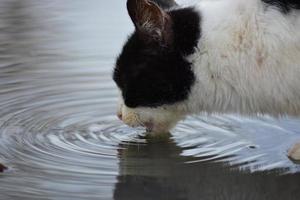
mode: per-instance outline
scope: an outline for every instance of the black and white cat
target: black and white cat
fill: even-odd
[[[168,131],[187,115],[204,112],[209,113],[238,113],[243,115],[266,114],[277,116],[287,115],[300,116],[300,0],[200,0],[194,7],[183,7],[175,6],[167,10],[150,0],[127,0],[127,6],[129,14],[135,26],[135,32],[130,36],[117,60],[113,77],[120,91],[120,103],[118,115],[129,126],[143,126],[155,132]]]

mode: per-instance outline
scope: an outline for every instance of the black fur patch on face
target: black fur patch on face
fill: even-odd
[[[139,107],[157,107],[163,105],[175,103],[186,99],[194,82],[195,78],[191,68],[191,64],[184,58],[188,55],[193,53],[200,37],[200,17],[198,13],[191,8],[179,9],[168,13],[171,17],[173,22],[172,26],[173,34],[173,42],[167,46],[162,45],[154,41],[151,43],[142,41],[136,32],[129,38],[117,60],[113,76],[114,80],[122,92],[125,105],[132,108]]]
[[[269,5],[278,7],[282,12],[287,14],[288,13],[292,10],[295,9],[300,9],[300,0],[261,0],[264,2]]]

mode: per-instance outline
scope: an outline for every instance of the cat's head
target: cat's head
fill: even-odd
[[[128,12],[135,27],[134,33],[130,36],[117,60],[114,72],[113,77],[120,91],[120,99],[118,115],[124,122],[130,126],[143,126],[153,131],[158,132],[167,131],[173,127],[177,122],[183,118],[185,114],[182,103],[188,98],[190,91],[195,79],[191,66],[186,57],[193,53],[200,36],[200,18],[196,11],[191,8],[180,9],[167,12],[151,1],[147,0],[128,0],[127,3]]]

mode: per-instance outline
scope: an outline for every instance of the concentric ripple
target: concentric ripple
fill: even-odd
[[[57,0],[48,1],[26,0],[1,0],[0,5],[0,162],[10,169],[0,176],[0,200],[79,199],[124,199],[124,182],[126,188],[135,182],[139,186],[145,183],[155,184],[150,193],[156,191],[159,183],[180,185],[178,192],[189,191],[192,187],[182,189],[181,180],[171,179],[187,169],[193,168],[193,173],[185,175],[188,181],[194,178],[194,172],[210,169],[220,171],[226,175],[228,166],[238,169],[242,173],[283,169],[284,174],[299,172],[299,165],[292,163],[286,156],[287,149],[296,141],[300,139],[300,119],[273,119],[268,117],[252,118],[243,118],[236,116],[205,116],[191,117],[180,123],[172,133],[171,139],[163,142],[143,138],[143,129],[132,129],[120,122],[115,115],[117,96],[116,88],[111,79],[111,72],[114,65],[114,59],[131,27],[128,18],[124,17],[126,9],[123,1],[119,0],[110,1],[105,4],[97,0],[84,1],[70,0],[61,1]],[[206,168],[207,163],[213,163],[212,167]],[[158,183],[153,181],[154,177],[159,179]]]
[[[226,115],[224,116],[202,116],[191,118],[178,126],[174,134],[174,138],[178,144],[184,149],[181,155],[186,156],[191,156],[200,158],[189,162],[190,163],[209,161],[220,162],[227,162],[233,166],[237,166],[241,169],[253,171],[263,171],[277,169],[286,169],[290,173],[300,171],[300,166],[294,163],[287,158],[287,152],[296,141],[299,141],[299,131],[297,127],[300,123],[299,119],[282,119],[280,120],[267,117],[246,118],[240,116]]]

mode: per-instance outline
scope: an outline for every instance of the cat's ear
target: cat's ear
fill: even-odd
[[[149,0],[127,0],[127,6],[128,12],[135,26],[137,32],[143,41],[147,42],[151,42],[155,41],[165,45],[171,44],[172,40],[173,33],[172,28],[172,21],[170,15],[162,9],[155,3]]]

